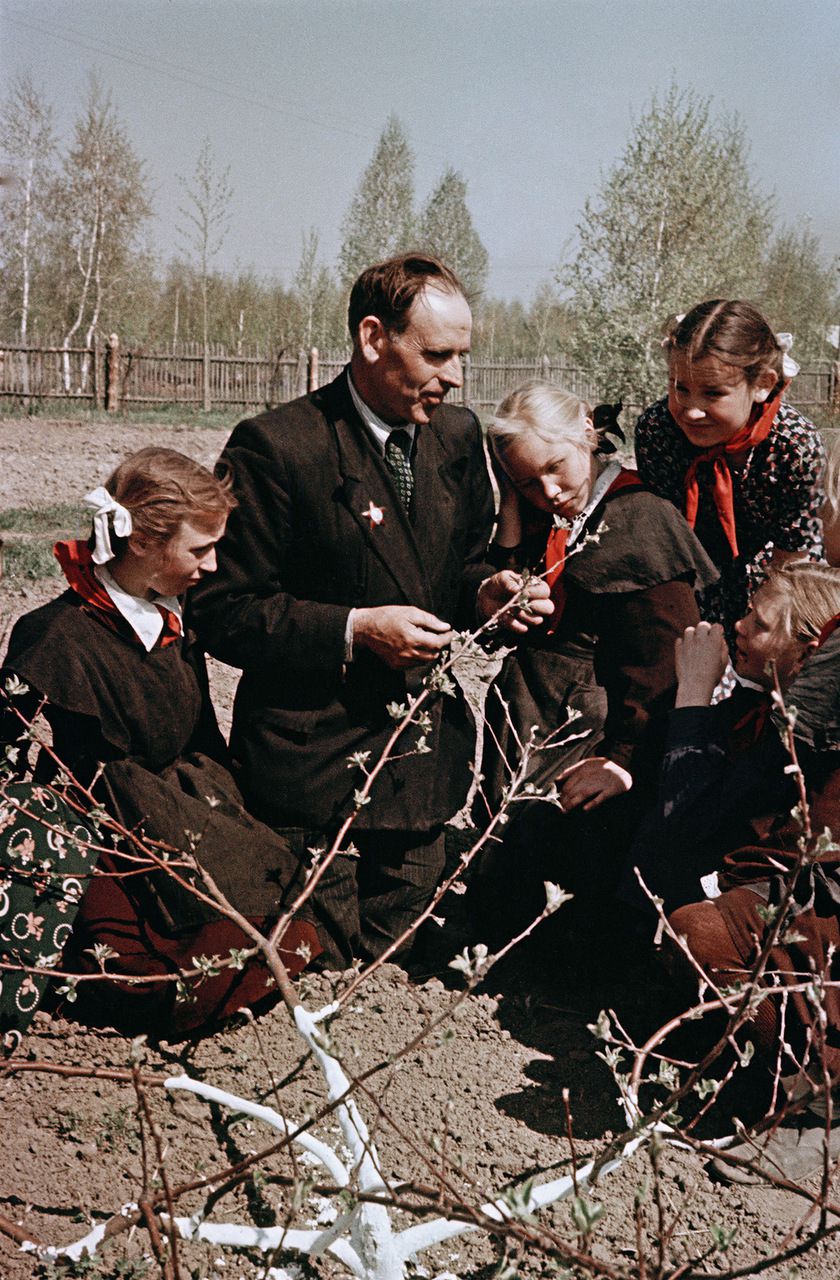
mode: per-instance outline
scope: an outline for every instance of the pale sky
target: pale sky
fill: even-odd
[[[704,0],[690,5],[674,0],[1,0],[0,69],[5,85],[17,70],[29,70],[55,106],[59,128],[68,133],[92,68],[111,89],[118,112],[154,183],[156,219],[150,237],[165,259],[177,249],[178,174],[190,176],[204,135],[208,135],[220,166],[230,165],[233,222],[218,263],[225,268],[238,263],[291,282],[305,229],[316,227],[326,264],[335,265],[342,218],[389,113],[398,114],[417,156],[416,191],[421,204],[449,164],[463,172],[474,221],[491,257],[490,293],[527,300],[572,245],[584,200],[623,151],[632,122],[671,80],[711,98],[717,111],[739,113],[751,144],[754,177],[775,197],[783,220],[809,217],[828,254],[840,253],[840,58],[840,4],[831,0]]]

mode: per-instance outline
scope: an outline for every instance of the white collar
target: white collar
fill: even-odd
[[[372,409],[361,399],[354,385],[351,375],[348,370],[348,383],[352,400],[356,409],[364,424],[373,437],[383,457],[387,440],[392,431],[398,429],[405,431],[413,445],[414,435],[416,427],[415,423],[403,423],[396,426],[386,423],[374,413]]]
[[[741,676],[733,669],[734,681],[745,689],[757,691],[765,694],[769,692],[766,687],[746,677]]]
[[[621,465],[617,460],[606,464],[593,485],[589,501],[584,509],[571,521],[569,536],[566,544],[567,548],[571,548],[577,540],[590,516],[600,503],[611,485],[621,470]],[[554,516],[555,527],[559,527],[566,522],[562,517]]]
[[[163,617],[157,606],[159,604],[177,616],[179,622],[183,623],[181,606],[178,598],[157,596],[150,600],[137,597],[126,592],[115,580],[105,565],[94,565],[94,572],[118,610],[130,625],[147,651],[152,651],[161,633],[164,623]]]

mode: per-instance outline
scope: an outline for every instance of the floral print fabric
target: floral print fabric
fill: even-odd
[[[92,831],[56,793],[49,788],[28,783],[9,783],[0,788],[0,964],[0,1030],[6,1050],[14,1049],[42,997],[49,977],[28,971],[57,965],[100,851]]]
[[[819,514],[824,497],[821,484],[825,458],[821,439],[814,425],[789,405],[783,403],[767,438],[749,450],[742,464],[732,468],[734,509],[740,555],[733,560],[709,492],[710,463],[701,464],[698,471],[701,492],[695,532],[721,573],[720,581],[704,591],[700,600],[703,617],[723,623],[731,647],[734,637],[734,623],[745,614],[749,599],[764,580],[774,548],[797,552],[817,561],[822,555],[822,527]],[[685,511],[685,474],[698,452],[688,441],[669,413],[666,398],[649,407],[638,420],[634,439],[639,475],[647,487]]]

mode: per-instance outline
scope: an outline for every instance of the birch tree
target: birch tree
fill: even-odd
[[[342,224],[342,244],[339,256],[339,274],[343,285],[348,289],[365,267],[412,247],[414,231],[414,156],[401,123],[395,115],[390,115],[371,159],[363,174]]]
[[[202,143],[191,180],[179,179],[187,197],[186,202],[179,211],[183,220],[180,229],[181,235],[196,260],[201,290],[203,358],[203,410],[210,411],[209,302],[211,264],[222,246],[230,224],[230,204],[233,194],[229,181],[229,168],[218,171],[209,138],[205,137]]]
[[[22,345],[28,341],[33,301],[33,278],[43,246],[47,198],[56,151],[52,109],[27,72],[15,78],[0,111],[0,145],[7,169],[3,227],[0,233],[0,258],[3,270],[3,291],[6,296],[7,314],[13,316],[18,339]]]
[[[336,284],[326,266],[318,261],[319,237],[315,228],[311,228],[302,235],[301,254],[293,283],[293,290],[299,311],[299,342],[306,349],[316,346],[322,349],[342,346],[346,341],[346,327]]]
[[[710,101],[672,85],[662,100],[655,96],[633,129],[621,157],[607,175],[596,197],[586,201],[578,227],[578,254],[557,277],[567,288],[577,317],[572,354],[600,385],[603,396],[643,403],[660,393],[664,381],[658,342],[667,319],[709,297],[755,296],[771,223],[770,202],[752,182],[745,131],[736,116],[713,116]]]
[[[141,230],[152,212],[147,193],[147,178],[143,161],[138,157],[117,115],[110,96],[95,75],[91,77],[84,105],[74,127],[72,141],[52,192],[52,214],[56,231],[56,266],[68,283],[67,297],[69,313],[63,338],[65,391],[71,392],[69,349],[79,334],[88,349],[100,325],[107,300],[128,283]],[[87,355],[82,362],[79,390],[85,390],[89,367]]]
[[[806,221],[797,225],[780,227],[770,246],[763,274],[764,278],[759,301],[774,329],[792,332],[795,340],[794,354],[800,362],[836,358],[836,352],[827,339],[828,330],[840,322],[839,259],[826,260],[819,239]]]

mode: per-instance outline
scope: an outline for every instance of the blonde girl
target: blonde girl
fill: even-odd
[[[536,576],[535,597],[519,609],[520,643],[504,664],[490,702],[493,746],[488,752],[487,774],[492,788],[501,788],[533,726],[542,740],[557,732],[573,712],[575,739],[535,754],[531,774],[535,784],[557,780],[563,808],[590,810],[648,780],[656,767],[658,733],[674,692],[673,642],[687,624],[697,618],[694,589],[711,581],[714,572],[692,532],[671,505],[645,491],[634,474],[615,461],[606,434],[616,430],[615,417],[605,405],[595,410],[577,397],[551,384],[533,381],[515,390],[499,405],[488,432],[503,489],[497,536],[490,555],[501,570],[480,589],[479,608],[487,616],[522,585],[522,569]]]

